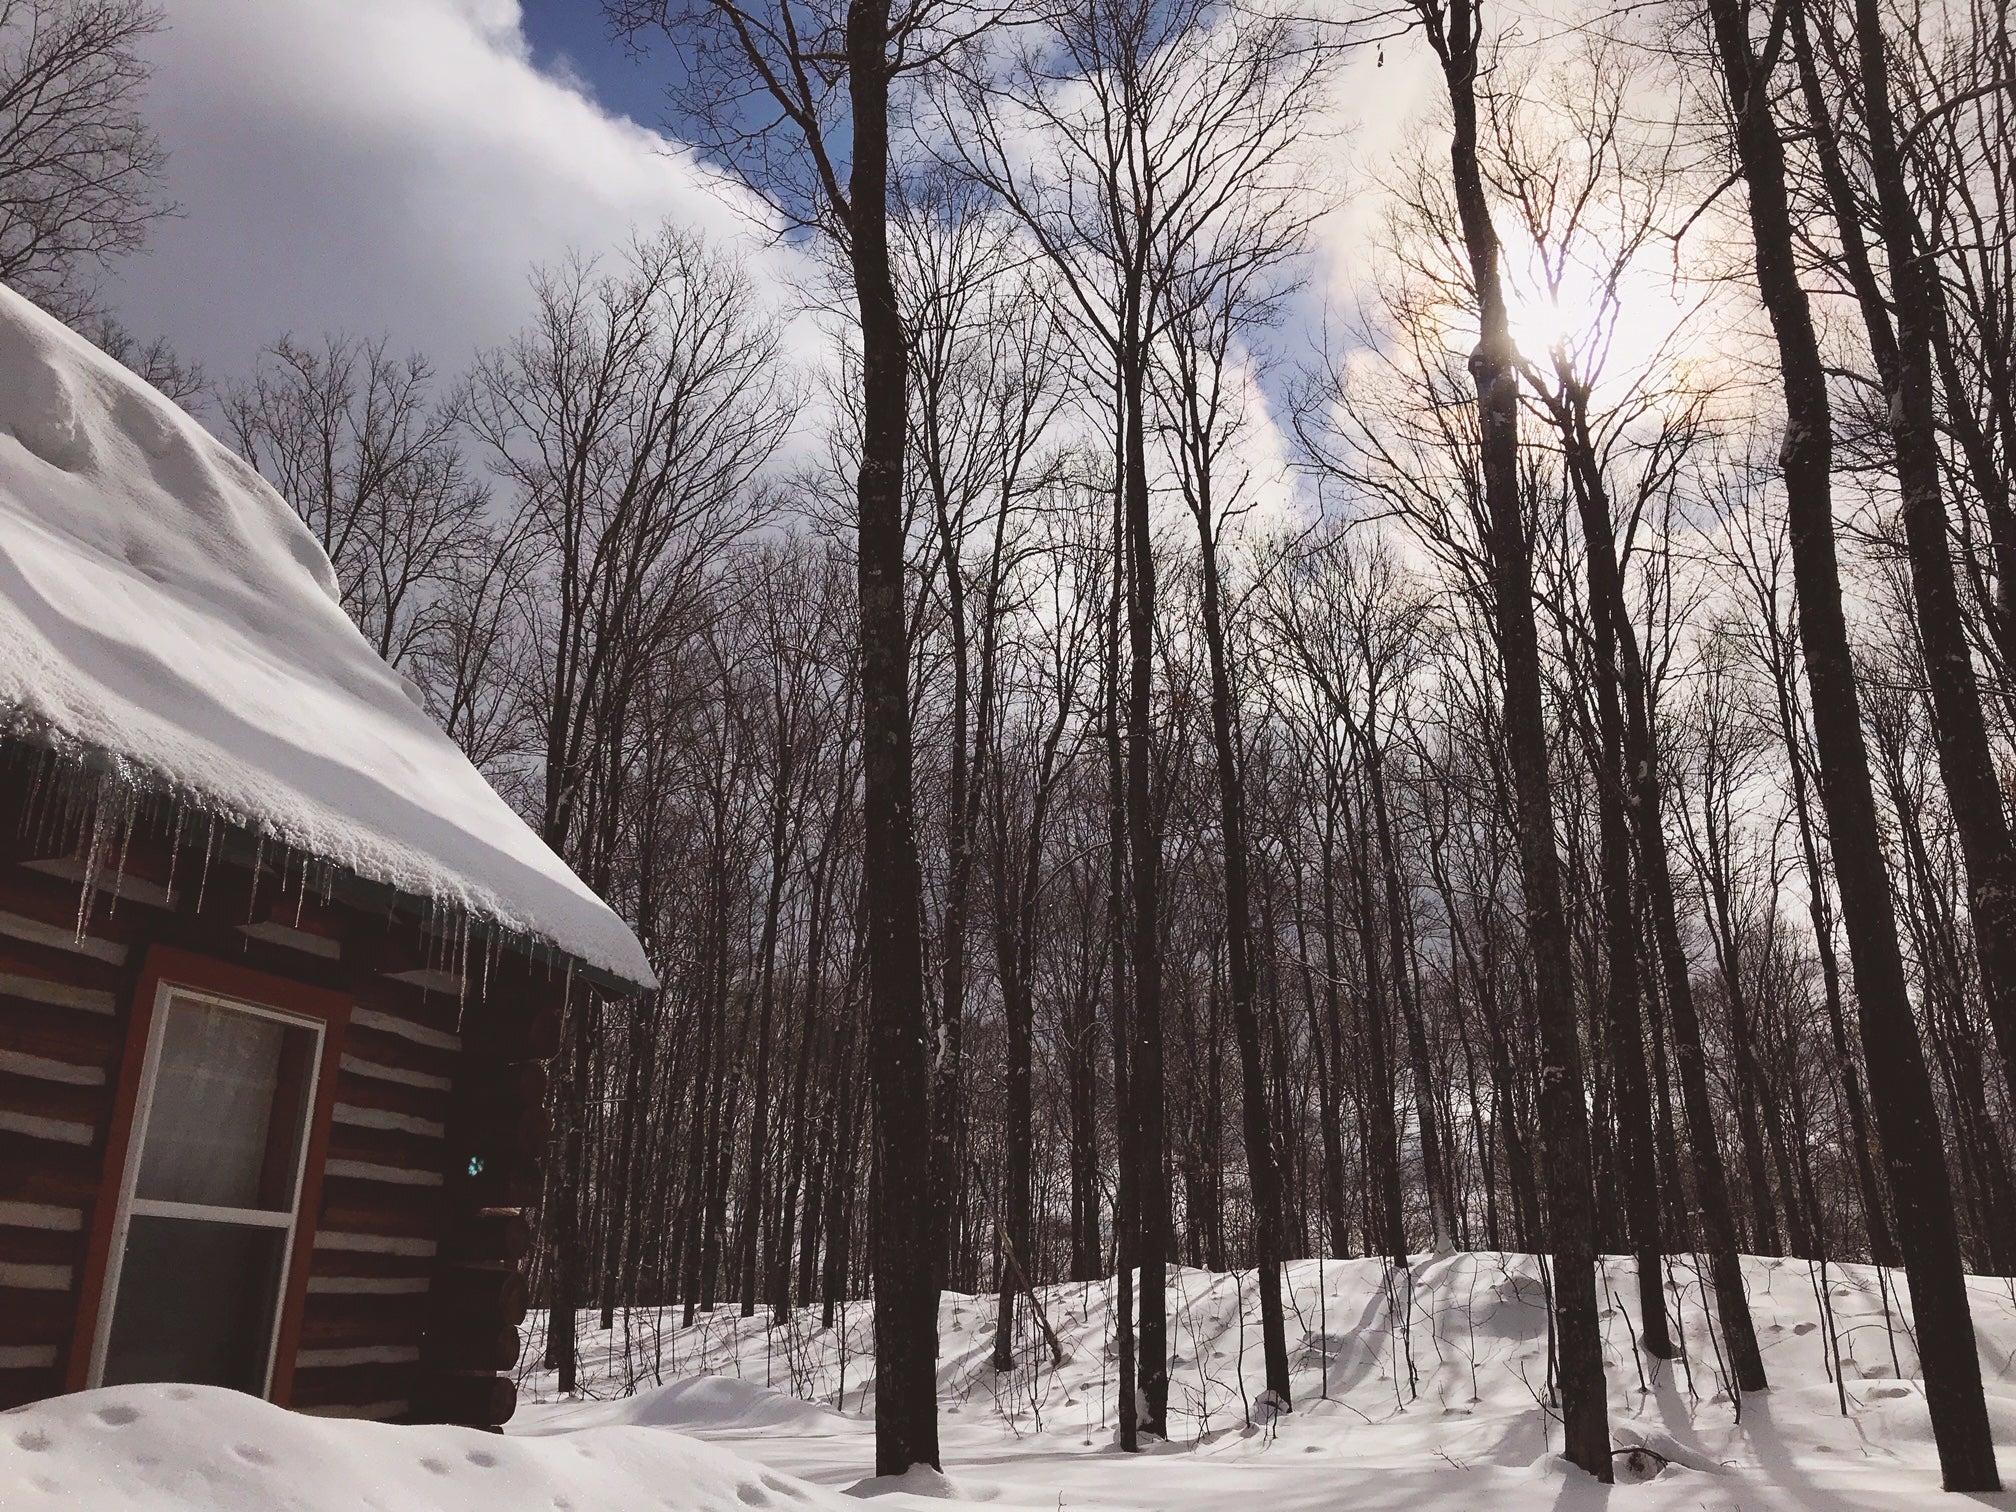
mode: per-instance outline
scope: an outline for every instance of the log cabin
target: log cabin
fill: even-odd
[[[546,1069],[569,1011],[656,985],[639,942],[491,787],[350,622],[324,549],[283,499],[175,405],[18,295],[0,289],[0,1409],[56,1393],[138,1381],[231,1386],[307,1412],[495,1427],[513,1413],[530,1203],[547,1134]]]

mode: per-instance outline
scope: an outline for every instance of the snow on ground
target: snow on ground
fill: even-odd
[[[1543,1405],[1548,1333],[1541,1273],[1530,1257],[1462,1254],[1417,1258],[1411,1278],[1371,1260],[1290,1265],[1289,1341],[1297,1410],[1268,1424],[1253,1406],[1263,1384],[1255,1279],[1180,1270],[1171,1276],[1171,1443],[1136,1459],[1115,1452],[1110,1286],[1059,1286],[1041,1293],[1069,1357],[1055,1368],[1033,1324],[1021,1328],[1014,1372],[991,1368],[994,1298],[946,1294],[941,1311],[940,1396],[945,1483],[902,1488],[886,1505],[924,1508],[938,1494],[1020,1508],[1165,1509],[1169,1511],[1423,1508],[1574,1512],[1584,1509],[1867,1509],[1956,1505],[1942,1494],[1899,1278],[1866,1266],[1828,1267],[1824,1284],[1843,1367],[1836,1387],[1819,1268],[1794,1259],[1745,1261],[1772,1392],[1730,1401],[1699,1275],[1683,1260],[1669,1270],[1669,1295],[1685,1325],[1685,1357],[1641,1376],[1632,1344],[1638,1317],[1634,1265],[1618,1258],[1605,1262],[1604,1323],[1615,1443],[1652,1451],[1618,1459],[1620,1485],[1608,1492],[1559,1460],[1560,1427]],[[618,1316],[616,1329],[584,1338],[584,1397],[554,1402],[550,1377],[534,1373],[510,1433],[527,1438],[637,1422],[675,1427],[822,1487],[852,1489],[873,1471],[871,1315],[864,1302],[829,1332],[811,1310],[778,1325],[725,1306],[682,1329],[675,1311]],[[2016,1288],[2003,1279],[1978,1279],[1972,1296],[2005,1474],[2016,1483]],[[2016,1508],[2016,1493],[1977,1501]]]
[[[1630,1342],[1637,1315],[1630,1263],[1607,1261],[1604,1294],[1615,1442],[1650,1452],[1619,1457],[1620,1485],[1608,1490],[1565,1466],[1543,1397],[1548,1327],[1540,1272],[1530,1257],[1460,1254],[1416,1259],[1411,1278],[1376,1261],[1298,1262],[1289,1269],[1296,1411],[1266,1423],[1252,1407],[1262,1377],[1254,1278],[1179,1271],[1171,1277],[1172,1441],[1135,1458],[1114,1449],[1109,1287],[1066,1285],[1042,1293],[1068,1357],[1055,1367],[1033,1326],[1022,1328],[1015,1370],[991,1369],[992,1298],[945,1296],[939,1390],[945,1471],[874,1481],[869,1306],[848,1308],[839,1330],[822,1329],[815,1309],[778,1324],[723,1308],[682,1330],[675,1313],[635,1312],[584,1339],[584,1393],[552,1401],[550,1378],[529,1374],[525,1401],[506,1434],[314,1419],[206,1387],[124,1387],[61,1398],[0,1415],[0,1508],[86,1512],[650,1512],[837,1511],[868,1497],[892,1512],[925,1512],[948,1499],[1018,1509],[1189,1512],[1426,1509],[1430,1512],[1846,1512],[1979,1505],[2016,1509],[2016,1496],[1944,1498],[1904,1309],[1889,1277],[1872,1269],[1753,1259],[1745,1267],[1774,1390],[1733,1403],[1725,1391],[1699,1279],[1685,1262],[1673,1266],[1669,1290],[1685,1323],[1686,1357],[1641,1378]],[[1972,1293],[2004,1473],[2016,1480],[2016,1288],[1983,1278]],[[1829,1337],[1838,1337],[1842,1374],[1835,1383]]]
[[[451,1427],[405,1427],[317,1418],[288,1412],[245,1395],[205,1386],[123,1386],[63,1397],[0,1415],[0,1506],[11,1512],[394,1512],[746,1512],[832,1512],[857,1505],[685,1435],[642,1428],[594,1428],[548,1437],[511,1437]]]

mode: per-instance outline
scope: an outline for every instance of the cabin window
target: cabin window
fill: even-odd
[[[94,1386],[160,1381],[193,1382],[268,1395],[296,1233],[325,1028],[323,1021],[163,983],[158,986],[111,1243],[92,1376]]]

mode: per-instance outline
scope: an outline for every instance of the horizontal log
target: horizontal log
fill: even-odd
[[[328,1151],[330,1160],[350,1160],[405,1168],[437,1174],[443,1173],[444,1161],[442,1141],[397,1129],[376,1129],[350,1123],[331,1123]]]
[[[0,1049],[103,1070],[109,1081],[122,1051],[125,1027],[114,1017],[0,993]]]
[[[411,1346],[419,1343],[428,1318],[427,1294],[352,1294],[312,1292],[305,1299],[301,1317],[300,1346],[305,1349],[381,1346]]]
[[[0,934],[0,975],[12,975],[55,982],[118,995],[126,984],[125,968],[85,955]]]
[[[58,1229],[17,1227],[0,1225],[0,1264],[27,1266],[79,1266],[83,1258],[84,1236],[81,1232]]]
[[[334,1407],[365,1407],[390,1402],[412,1402],[419,1385],[419,1365],[412,1363],[295,1368],[290,1405],[299,1408]]]
[[[122,907],[112,909],[102,896],[87,919],[84,941],[74,941],[79,918],[80,884],[19,867],[0,868],[0,910],[56,931],[71,943],[68,948],[87,954],[99,953],[109,958],[114,951],[129,951],[139,935],[139,910]]]
[[[419,1279],[431,1284],[435,1263],[434,1254],[421,1256],[361,1250],[318,1248],[313,1250],[309,1270],[310,1278]]]
[[[452,1105],[448,1092],[438,1089],[414,1087],[358,1074],[347,1069],[338,1072],[336,1101],[355,1107],[372,1109],[445,1125],[450,1117]]]
[[[275,924],[283,928],[339,942],[356,929],[363,920],[357,911],[335,902],[323,903],[316,886],[298,870],[282,884],[270,879],[263,885],[256,903],[254,922]]]
[[[57,1365],[23,1368],[0,1368],[0,1413],[5,1411],[59,1394],[62,1389],[60,1369]]]
[[[491,1373],[430,1369],[421,1372],[414,1411],[422,1420],[455,1423],[477,1427],[495,1427],[508,1421],[515,1411],[518,1391],[509,1377]]]
[[[192,826],[183,837],[182,864],[176,862],[172,836],[138,825],[120,836],[118,849],[100,865],[101,885],[109,891],[116,879],[136,878],[163,888],[194,876],[187,866],[192,849],[199,865],[204,845]],[[82,868],[87,858],[79,851],[80,837],[73,828],[62,835],[48,834],[40,844],[25,839],[15,849],[16,858],[23,862],[72,862]]]
[[[523,1339],[517,1327],[492,1322],[487,1324],[442,1325],[429,1333],[428,1362],[442,1369],[462,1371],[509,1371],[518,1363]]]
[[[37,1119],[87,1126],[94,1131],[93,1142],[102,1135],[112,1112],[113,1090],[107,1082],[87,1086],[33,1075],[23,1075],[0,1067],[0,1110]]]
[[[76,1305],[75,1292],[0,1286],[0,1348],[58,1345],[68,1341],[75,1327]]]
[[[88,1146],[30,1137],[0,1129],[0,1200],[80,1208],[97,1197],[103,1165],[102,1153]]]
[[[409,1187],[330,1174],[324,1178],[318,1228],[324,1231],[417,1238],[436,1239],[442,1226],[442,1188]]]
[[[523,1274],[515,1264],[468,1265],[449,1264],[442,1266],[435,1285],[436,1305],[441,1318],[454,1320],[499,1321],[514,1326],[523,1321],[528,1309],[528,1294]]]
[[[445,1220],[442,1238],[442,1255],[446,1261],[458,1263],[519,1262],[530,1250],[531,1227],[521,1211],[513,1209],[490,1209],[453,1213]]]
[[[452,1081],[460,1063],[459,1051],[421,1042],[414,1038],[364,1024],[353,1018],[345,1031],[342,1048],[344,1054],[386,1069],[413,1075]]]
[[[484,1157],[487,1161],[502,1156],[533,1157],[543,1152],[552,1133],[552,1119],[543,1106],[514,1103],[489,1104],[476,1097],[464,1100],[450,1126],[455,1147]]]

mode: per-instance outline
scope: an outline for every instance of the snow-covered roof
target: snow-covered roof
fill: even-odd
[[[655,980],[635,935],[522,821],[424,711],[340,609],[331,562],[293,510],[256,472],[165,397],[18,294],[0,288],[0,732],[31,733],[117,761],[142,781],[364,879],[462,911],[475,920],[540,941],[596,970],[640,987]]]

